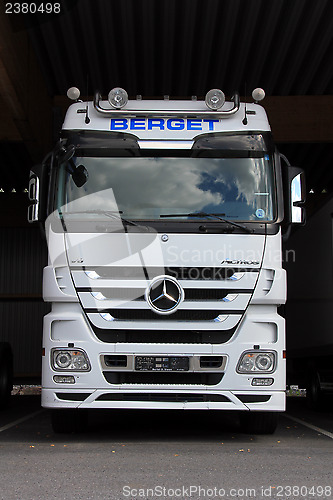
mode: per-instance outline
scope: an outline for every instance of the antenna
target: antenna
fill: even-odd
[[[85,123],[88,124],[90,123],[90,119],[88,113],[88,102],[87,100],[86,108],[86,112]],[[86,93],[86,94],[88,100],[88,96],[89,80],[89,74],[87,74],[87,78]]]
[[[246,125],[248,124],[247,113],[247,108],[246,97],[247,93],[246,95],[247,90],[246,85],[246,81],[245,84],[245,95],[244,110],[245,110],[244,119],[242,121],[243,124]]]

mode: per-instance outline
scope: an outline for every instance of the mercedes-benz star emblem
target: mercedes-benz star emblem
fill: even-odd
[[[176,310],[184,298],[184,292],[177,280],[169,276],[159,276],[153,279],[146,291],[145,297],[148,304],[154,312],[161,314],[171,314]]]

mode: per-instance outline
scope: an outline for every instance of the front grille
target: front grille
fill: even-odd
[[[84,292],[86,291],[96,293],[101,293],[106,300],[119,299],[125,301],[135,300],[138,301],[144,301],[145,299],[142,289],[128,288],[114,288],[106,289],[95,287],[92,289],[83,288],[78,288],[78,292]],[[226,289],[185,288],[185,296],[186,300],[221,300],[233,291]],[[101,301],[101,306],[104,304]]]
[[[104,371],[103,373],[104,377],[108,383],[117,385],[126,384],[148,384],[150,385],[155,384],[159,385],[163,384],[172,385],[184,384],[189,385],[216,385],[221,382],[224,374],[222,373],[205,373],[171,372],[151,372],[147,373],[139,372],[112,372]]]
[[[181,344],[185,343],[194,344],[221,344],[229,341],[237,328],[235,327],[229,330],[210,331],[178,330],[137,330],[115,329],[101,329],[91,324],[91,326],[95,334],[100,341],[108,343],[131,343],[144,344],[148,343],[165,344]]]
[[[95,334],[103,342],[149,343],[166,344],[170,343],[211,344],[221,344],[229,341],[246,310],[258,278],[258,269],[223,267],[161,267],[103,266],[105,267],[72,268],[72,276],[82,307]],[[184,297],[179,307],[171,314],[160,314],[150,308],[145,297],[145,291],[155,276],[168,275],[179,280],[179,286],[183,289]]]
[[[179,393],[116,393],[108,394],[103,394],[98,397],[95,401],[132,401],[155,402],[178,402],[182,403],[193,402],[230,402],[229,398],[223,395],[217,394],[193,394],[185,393],[187,394]]]
[[[150,280],[160,275],[168,275],[180,280],[225,280],[231,278],[235,272],[244,272],[244,269],[212,267],[130,267],[115,267],[110,266],[106,267],[93,267],[85,268],[85,272],[94,271],[101,279],[128,279],[132,280],[139,279],[145,279]]]
[[[141,320],[170,321],[171,318],[174,321],[183,321],[181,320],[195,321],[214,320],[220,313],[220,311],[204,310],[179,310],[172,314],[172,318],[168,315],[158,314],[150,310],[140,309],[113,309],[109,310],[103,310],[103,313],[110,313],[112,317],[118,320]]]

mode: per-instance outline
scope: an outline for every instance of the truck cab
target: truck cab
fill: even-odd
[[[117,88],[111,91],[106,102],[97,91],[93,102],[80,103],[76,89],[69,92],[77,101],[69,107],[58,143],[40,167],[31,172],[29,220],[42,222],[48,242],[49,261],[44,270],[43,298],[52,304],[52,310],[44,319],[42,389],[42,405],[52,410],[53,427],[56,432],[68,432],[80,419],[84,409],[208,409],[237,411],[245,429],[254,432],[274,432],[278,413],[285,410],[285,323],[276,309],[286,301],[286,274],[282,267],[281,242],[291,223],[303,221],[302,171],[281,163],[265,111],[257,102],[250,104],[241,103],[237,93],[226,103],[223,92],[213,89],[204,100],[128,100],[125,90]],[[263,90],[255,89],[254,100],[262,98]]]

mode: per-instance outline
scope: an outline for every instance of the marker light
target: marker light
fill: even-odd
[[[72,87],[67,90],[67,97],[70,99],[75,101],[79,99],[80,95],[80,91],[79,89],[75,87]]]
[[[253,378],[251,384],[253,386],[270,386],[274,383],[274,379],[272,378]]]
[[[253,90],[252,95],[253,99],[258,102],[264,99],[265,97],[265,91],[261,88],[257,88]]]
[[[73,384],[75,383],[75,379],[74,376],[73,376],[55,375],[53,378],[54,382],[58,383]]]
[[[128,96],[127,92],[123,89],[118,87],[116,87],[109,92],[108,96],[108,100],[111,105],[115,108],[119,108],[118,109],[123,107],[127,104],[128,100]]]
[[[217,89],[213,89],[208,92],[207,93],[205,97],[205,102],[207,106],[208,107],[213,110],[216,110],[222,107],[225,102],[225,95],[221,90]]]

